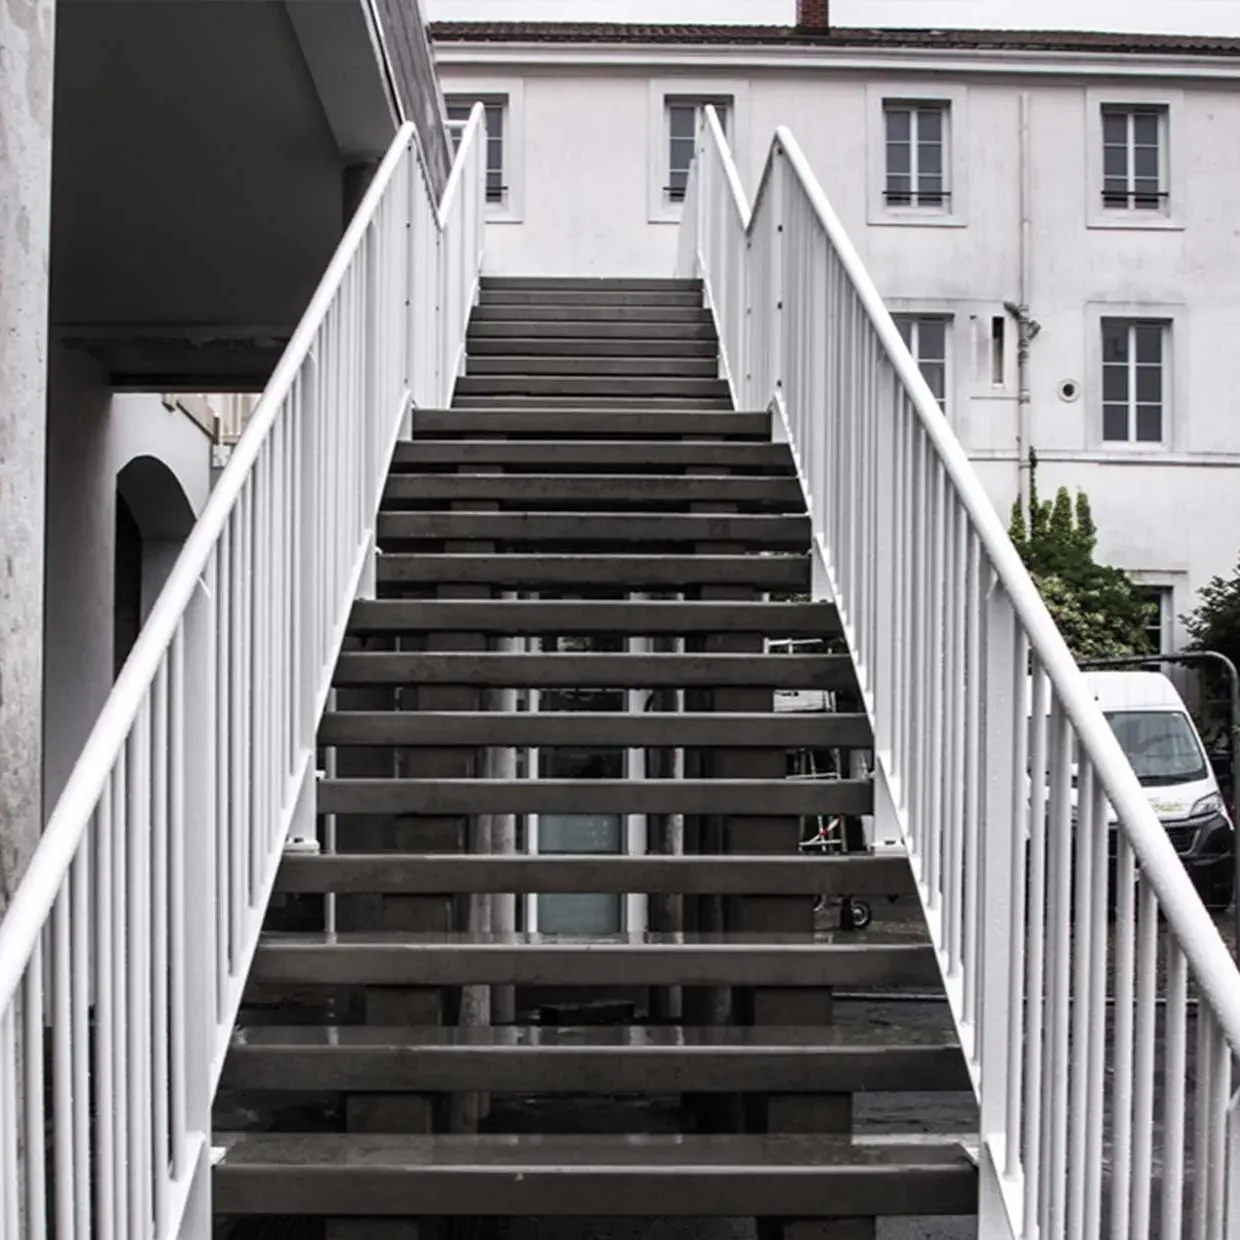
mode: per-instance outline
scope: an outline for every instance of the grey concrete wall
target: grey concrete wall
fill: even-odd
[[[44,744],[44,782],[47,810],[51,811],[113,684],[113,606],[117,475],[136,459],[149,458],[149,475],[127,499],[144,536],[142,608],[144,618],[179,549],[179,534],[202,508],[210,489],[210,441],[194,421],[180,411],[166,409],[157,395],[111,395],[102,370],[85,354],[53,345],[49,388],[48,451],[47,589]]]
[[[54,0],[0,0],[0,45],[4,61],[0,77],[0,915],[4,911],[41,832],[41,662],[43,590],[44,438],[51,156]]]

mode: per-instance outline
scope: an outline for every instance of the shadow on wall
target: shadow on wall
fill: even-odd
[[[178,478],[166,464],[152,456],[140,456],[128,462],[116,477],[116,522],[113,619],[114,626],[113,677],[119,673],[195,521],[194,509]]]

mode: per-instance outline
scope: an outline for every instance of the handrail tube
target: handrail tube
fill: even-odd
[[[700,277],[720,334],[722,368],[741,407],[769,409],[791,452],[811,522],[816,589],[835,601],[874,733],[875,815],[902,835],[981,1114],[979,1233],[989,1239],[1095,1233],[1104,1189],[1101,1101],[1110,1087],[1116,1098],[1110,1195],[1123,1240],[1141,1240],[1153,1215],[1148,1172],[1155,1140],[1165,1150],[1164,1218],[1183,1195],[1189,1127],[1199,1190],[1192,1194],[1193,1234],[1220,1236],[1224,1177],[1240,1184],[1240,1125],[1228,1114],[1233,1053],[1240,1049],[1240,974],[982,486],[794,137],[782,126],[775,133],[750,209],[737,195],[736,167],[712,108],[706,107],[682,217],[676,271]],[[1166,1010],[1168,1097],[1183,1095],[1189,969],[1198,988],[1199,1070],[1191,1115],[1171,1115],[1153,1139],[1157,917],[1161,916],[1172,985]],[[1118,914],[1110,923],[1099,907],[1114,893]],[[1113,990],[1115,1027],[1100,1023]],[[1108,802],[1119,822],[1108,834]]]
[[[775,132],[853,283],[900,379],[913,396],[915,407],[950,476],[999,577],[1077,733],[1098,769],[1104,788],[1202,986],[1210,996],[1232,1050],[1240,1052],[1240,974],[1217,929],[1204,908],[1115,735],[1102,714],[1038,590],[1000,520],[960,442],[950,428],[890,314],[792,133],[782,125]]]

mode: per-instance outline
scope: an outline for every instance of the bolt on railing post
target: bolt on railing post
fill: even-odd
[[[775,146],[773,175],[771,183],[773,232],[771,243],[771,263],[772,281],[768,292],[771,311],[771,335],[768,344],[768,354],[771,366],[770,387],[783,397],[785,323],[784,318],[785,284],[785,219],[787,163],[782,145]],[[761,395],[769,399],[770,392]]]

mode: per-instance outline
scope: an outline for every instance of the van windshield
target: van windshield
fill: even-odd
[[[1203,752],[1193,727],[1186,715],[1177,711],[1106,711],[1106,717],[1143,786],[1163,786],[1204,780],[1208,773]]]

